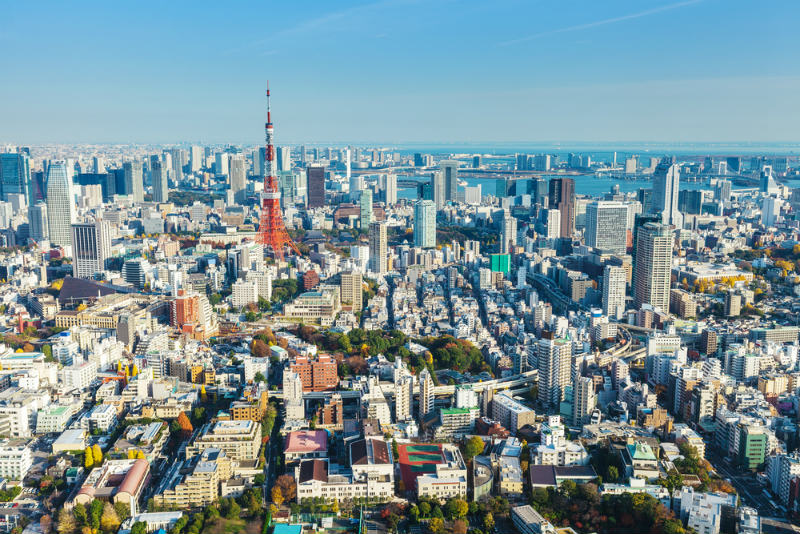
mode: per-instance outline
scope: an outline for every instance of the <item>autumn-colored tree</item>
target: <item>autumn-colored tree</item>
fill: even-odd
[[[103,507],[100,523],[102,530],[108,532],[116,532],[119,528],[121,522],[118,515],[113,506],[110,502],[106,502]]]
[[[75,518],[73,514],[66,509],[62,507],[59,512],[58,517],[57,529],[60,534],[71,534],[75,531],[77,527],[77,523]]]
[[[251,346],[251,354],[255,357],[264,358],[269,356],[270,350],[268,345],[263,340],[259,339],[255,339]]]
[[[281,491],[281,488],[276,485],[272,487],[271,494],[271,498],[274,503],[278,506],[282,505],[284,501],[283,495]]]
[[[99,444],[94,444],[92,447],[92,454],[93,460],[95,465],[101,465],[103,461],[103,454]]]
[[[293,476],[289,475],[282,475],[277,478],[275,482],[275,486],[279,487],[285,502],[294,500],[296,496],[296,482]]]
[[[462,519],[458,519],[453,522],[452,530],[453,534],[466,534],[468,525],[466,521]]]
[[[23,351],[26,352],[33,352],[35,349],[33,345],[29,343],[25,343],[25,344],[23,347]]]
[[[435,517],[429,521],[428,526],[429,531],[433,534],[438,534],[444,531],[444,522],[441,518]]]
[[[346,359],[346,363],[349,368],[353,374],[357,375],[364,374],[368,368],[366,361],[363,356],[357,355],[350,357]]]
[[[90,469],[94,466],[94,462],[93,455],[91,447],[86,447],[84,454],[84,465],[85,469]]]
[[[131,375],[132,377],[136,377],[138,374],[139,373],[138,366],[134,363],[132,368]]]
[[[177,422],[181,430],[181,433],[184,438],[188,438],[193,433],[193,428],[191,423],[185,412],[181,412],[177,418]]]

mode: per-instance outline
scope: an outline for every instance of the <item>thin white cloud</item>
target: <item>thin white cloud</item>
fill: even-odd
[[[271,33],[269,37],[253,41],[243,46],[229,50],[225,53],[237,53],[247,49],[269,44],[275,45],[287,39],[308,33],[319,28],[336,28],[336,23],[346,19],[352,21],[355,16],[363,13],[410,3],[416,3],[420,0],[379,0],[331,12],[312,18],[304,20],[292,26],[281,29]]]
[[[499,46],[507,46],[529,41],[543,37],[556,34],[583,30],[616,23],[648,16],[666,11],[675,9],[699,3],[704,0],[687,0],[658,7],[635,13],[567,27],[542,32],[498,43]]]

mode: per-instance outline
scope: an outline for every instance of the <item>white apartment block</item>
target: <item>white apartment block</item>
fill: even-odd
[[[60,371],[60,382],[66,390],[74,389],[82,390],[88,387],[97,376],[97,368],[94,362],[83,362],[78,364],[65,367]]]
[[[21,440],[11,440],[5,439],[0,441],[0,478],[22,481],[32,466],[33,458],[32,452],[25,442]]]
[[[232,286],[231,305],[236,308],[241,308],[251,303],[255,303],[258,301],[259,293],[258,283],[254,281],[238,280]]]

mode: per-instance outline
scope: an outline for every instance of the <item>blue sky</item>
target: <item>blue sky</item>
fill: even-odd
[[[342,143],[622,141],[684,142],[689,141],[800,141],[800,41],[796,38],[800,1],[693,0],[683,1],[609,0],[597,1],[543,0],[381,0],[360,2],[303,1],[159,2],[17,2],[5,10],[0,37],[2,64],[0,141],[19,144],[53,142],[208,142],[259,143],[263,140],[264,86],[271,79],[277,143]]]

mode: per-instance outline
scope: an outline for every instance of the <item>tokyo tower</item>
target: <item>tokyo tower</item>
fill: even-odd
[[[264,188],[258,238],[259,243],[271,248],[276,259],[282,260],[287,247],[300,256],[300,252],[287,232],[283,221],[280,203],[280,193],[277,182],[275,166],[275,151],[273,143],[273,125],[271,120],[269,84],[267,87],[267,121],[265,125],[266,137],[266,175],[264,181]]]

